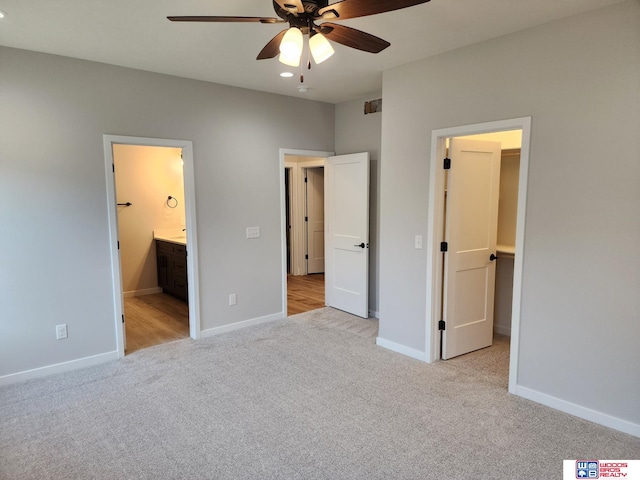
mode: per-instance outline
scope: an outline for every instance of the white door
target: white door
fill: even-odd
[[[451,166],[448,172],[446,209],[445,239],[448,248],[445,255],[443,297],[445,329],[443,333],[443,345],[442,358],[447,359],[492,345],[493,335],[493,311],[496,263],[492,256],[496,253],[501,147],[499,142],[452,139],[449,150]]]
[[[325,169],[325,216],[326,220],[325,243],[326,247],[325,262],[325,295],[327,305],[366,318],[368,317],[368,285],[369,199],[369,153],[358,153],[347,155],[328,157]]]
[[[322,273],[325,271],[324,244],[324,168],[319,167],[315,168],[306,168],[307,225],[307,274]]]

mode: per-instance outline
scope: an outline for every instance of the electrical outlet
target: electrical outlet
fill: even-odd
[[[229,305],[232,306],[237,304],[237,296],[234,292],[233,294],[229,294]]]
[[[246,236],[248,239],[255,238],[259,238],[260,236],[260,227],[247,227],[246,230]]]
[[[421,235],[415,235],[415,249],[422,249],[423,247],[423,239]]]
[[[56,339],[61,340],[59,339],[64,339],[68,338],[67,328],[67,324],[56,325]]]

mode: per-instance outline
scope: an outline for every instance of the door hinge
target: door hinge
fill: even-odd
[[[307,177],[305,177],[304,180],[305,183],[308,183]]]
[[[446,171],[447,170],[451,168],[451,159],[449,158],[445,158],[443,162],[443,167]]]
[[[117,241],[117,248],[119,251],[120,247],[120,243],[121,242]]]
[[[305,257],[306,260],[308,260],[308,254],[306,254]]]
[[[122,322],[124,325],[125,321],[125,318],[123,313],[122,318]]]
[[[448,242],[441,242],[440,247],[440,251],[443,252],[447,252],[448,250]]]
[[[115,166],[113,162],[112,165],[112,172],[115,173]]]
[[[309,221],[308,220],[308,218],[306,215],[305,217],[305,222]]]
[[[446,324],[444,320],[440,320],[438,323],[438,330],[443,331],[446,329]]]

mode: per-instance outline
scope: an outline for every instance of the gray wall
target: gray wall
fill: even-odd
[[[370,152],[370,196],[369,271],[369,311],[374,315],[378,316],[379,280],[379,220],[379,192],[381,131],[382,113],[376,113],[364,115],[364,101],[380,98],[379,92],[365,97],[337,104],[335,108],[335,154],[345,154],[363,152]]]
[[[640,214],[640,6],[634,0],[615,5],[393,69],[384,73],[383,98],[380,227],[380,337],[424,352],[426,307],[426,250],[413,249],[412,236],[427,233],[430,140],[433,129],[532,115],[532,130],[525,241],[518,383],[524,387],[640,425],[640,347],[640,254]]]
[[[0,47],[0,200],[0,252],[0,376],[116,350],[103,147],[103,134],[193,140],[194,149],[202,330],[281,312],[281,276],[279,172],[279,147],[334,151],[334,105],[279,96],[67,58]],[[261,226],[260,241],[245,241],[246,226]],[[69,339],[55,341],[55,324],[68,323]],[[228,293],[238,294],[238,306],[228,307]],[[305,111],[304,123],[294,114]]]

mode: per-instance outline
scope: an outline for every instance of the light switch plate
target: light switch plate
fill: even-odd
[[[246,230],[246,236],[248,239],[255,238],[259,238],[260,236],[260,227],[247,227]]]
[[[422,249],[423,247],[423,240],[421,235],[415,235],[415,248],[418,249]]]

